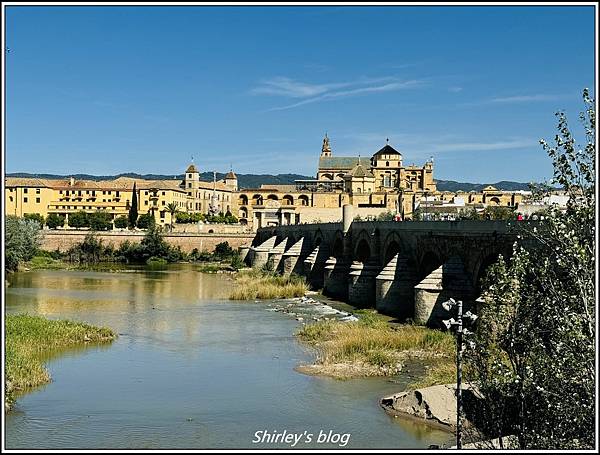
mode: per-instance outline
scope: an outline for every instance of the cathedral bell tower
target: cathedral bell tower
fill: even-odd
[[[323,142],[322,148],[321,157],[331,157],[332,155],[331,147],[330,146],[329,139],[326,132]]]

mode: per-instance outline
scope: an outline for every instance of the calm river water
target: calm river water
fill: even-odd
[[[377,404],[380,397],[403,389],[402,378],[394,382],[382,378],[345,381],[309,376],[293,371],[299,363],[311,363],[314,353],[297,342],[293,335],[299,323],[287,315],[266,311],[267,303],[237,302],[225,300],[233,281],[228,276],[201,274],[190,265],[178,265],[163,271],[94,272],[90,271],[38,271],[17,273],[9,277],[10,285],[6,290],[6,313],[26,312],[53,318],[65,318],[111,327],[120,337],[110,345],[73,349],[54,357],[47,363],[53,382],[19,398],[15,409],[6,415],[6,448],[289,448],[290,444],[253,443],[257,431],[315,434],[311,444],[300,442],[294,448],[337,448],[341,443],[316,443],[320,431],[352,435],[345,448],[425,448],[432,444],[451,443],[452,435],[420,424],[388,416]]]

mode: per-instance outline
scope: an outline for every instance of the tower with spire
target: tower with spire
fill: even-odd
[[[327,133],[325,133],[322,146],[321,157],[331,157],[332,153]]]
[[[225,176],[224,181],[226,186],[230,187],[235,191],[239,190],[238,189],[238,180],[236,174],[233,172],[232,165],[230,165],[230,170]]]

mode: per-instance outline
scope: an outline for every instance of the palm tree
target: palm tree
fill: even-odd
[[[176,215],[179,211],[176,202],[170,202],[166,207],[167,211],[171,214],[171,224],[170,222],[171,227],[171,231],[173,231],[174,224],[174,220]]]

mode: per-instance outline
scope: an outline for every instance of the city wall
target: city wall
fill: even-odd
[[[183,251],[189,253],[196,247],[199,251],[207,251],[212,252],[217,244],[226,241],[235,249],[241,247],[250,245],[255,235],[250,233],[176,233],[178,232],[164,235],[165,240],[171,245],[176,246],[180,246]],[[89,231],[85,230],[45,230],[41,248],[52,252],[53,250],[65,251],[72,246],[82,242]],[[112,231],[96,233],[105,245],[112,245],[116,248],[122,243],[127,240],[134,243],[138,243],[144,238],[145,232]]]

